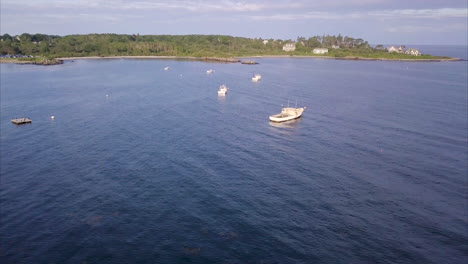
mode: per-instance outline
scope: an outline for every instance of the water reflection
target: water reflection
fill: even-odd
[[[269,122],[270,126],[278,128],[288,128],[292,129],[293,128],[297,128],[298,124],[302,121],[301,120],[300,118],[289,121],[283,122],[277,123],[279,122]]]
[[[286,137],[286,138],[290,138],[295,135],[300,131],[300,128],[301,118],[299,118],[293,120],[279,123],[275,122],[269,122],[270,126],[270,130],[273,135],[280,137],[283,139]]]
[[[224,103],[226,100],[226,96],[224,95],[219,95],[218,93],[218,102]]]

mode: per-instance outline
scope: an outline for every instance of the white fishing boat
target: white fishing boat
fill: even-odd
[[[166,71],[170,69],[170,67],[165,67],[164,70],[166,70]]]
[[[209,74],[211,74],[215,71],[212,69],[210,69],[206,71],[208,75]]]
[[[228,89],[226,85],[225,86],[224,84],[220,86],[218,90],[218,95],[223,96],[227,95],[226,94]]]
[[[262,78],[260,74],[256,74],[252,77],[252,81],[257,82]]]
[[[306,108],[307,107],[298,108],[289,107],[285,108],[282,108],[282,109],[281,113],[275,115],[271,115],[269,118],[270,121],[275,122],[283,122],[293,120],[301,117],[303,112]]]

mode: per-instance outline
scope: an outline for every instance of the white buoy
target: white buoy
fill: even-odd
[[[49,118],[54,119],[55,119],[55,116],[52,116]]]

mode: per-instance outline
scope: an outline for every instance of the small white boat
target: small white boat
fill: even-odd
[[[227,95],[226,94],[228,89],[226,85],[225,86],[224,84],[220,86],[218,90],[218,95],[223,96]]]
[[[210,69],[206,71],[208,75],[209,74],[211,74],[215,71],[212,69]]]
[[[271,115],[269,118],[270,121],[275,122],[283,122],[293,120],[301,117],[303,112],[306,108],[307,107],[297,108],[288,107],[286,108],[282,108],[282,109],[281,113],[275,115]]]
[[[257,82],[262,78],[260,74],[256,74],[252,77],[252,81]]]
[[[170,67],[165,67],[164,70],[166,70],[166,71],[170,69]]]

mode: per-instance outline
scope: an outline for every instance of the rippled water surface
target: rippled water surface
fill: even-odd
[[[427,63],[262,58],[259,65],[225,64],[168,60],[78,60],[57,66],[1,65],[1,180],[0,257],[8,263],[466,263],[468,255],[467,168],[467,61]],[[308,106],[302,118],[289,123],[269,124],[268,117],[288,105]],[[14,117],[31,117],[33,124],[16,126],[9,122]],[[217,87],[224,83],[230,88],[226,98],[217,97]],[[249,80],[253,73],[262,73],[263,80],[255,84]],[[212,67],[214,74],[205,74]]]

